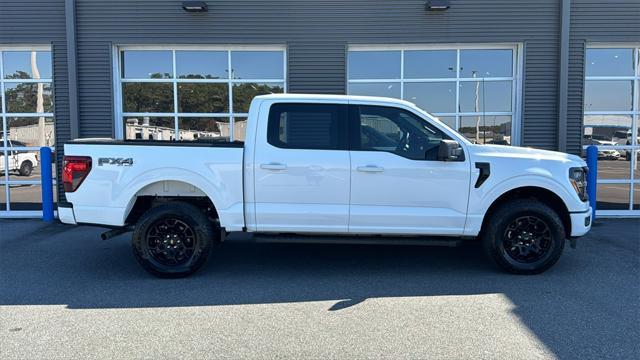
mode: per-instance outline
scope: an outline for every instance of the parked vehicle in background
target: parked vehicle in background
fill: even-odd
[[[26,145],[21,142],[7,139],[8,148],[7,155],[7,159],[5,159],[5,154],[0,151],[0,172],[5,170],[5,166],[8,166],[8,170],[15,172],[22,176],[28,176],[32,174],[33,169],[39,165],[39,161],[37,153],[29,150],[18,150],[12,149],[18,147],[25,147]]]
[[[622,155],[618,149],[606,149],[598,148],[598,160],[618,160]],[[597,140],[590,138],[586,138],[583,143],[585,145],[594,145],[613,146],[617,144],[611,141]]]
[[[183,277],[196,271],[229,232],[250,232],[260,241],[317,242],[387,244],[459,245],[464,239],[479,239],[490,258],[509,273],[534,274],[548,270],[559,258],[568,238],[574,246],[576,238],[590,231],[591,213],[586,193],[586,164],[580,157],[557,152],[497,145],[476,145],[412,103],[395,99],[370,97],[279,94],[256,97],[251,104],[247,121],[245,142],[227,142],[222,139],[190,141],[151,141],[96,139],[76,140],[64,145],[63,181],[67,203],[58,203],[59,220],[68,224],[93,224],[115,228],[103,234],[104,239],[133,230],[132,243],[135,258],[148,272],[161,277]]]

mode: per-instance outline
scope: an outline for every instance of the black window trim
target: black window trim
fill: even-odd
[[[270,105],[269,108],[267,120],[267,143],[272,146],[278,148],[291,150],[328,151],[348,151],[350,142],[349,139],[349,118],[348,113],[349,109],[349,105],[345,103],[325,102],[327,103],[321,102],[317,103],[313,102],[277,102]],[[337,140],[337,148],[324,148],[302,147],[284,146],[277,142],[273,141],[274,131],[279,128],[273,126],[279,118],[281,112],[274,112],[273,109],[280,106],[299,107],[324,106],[332,106],[337,108],[338,112],[338,132],[339,136]]]

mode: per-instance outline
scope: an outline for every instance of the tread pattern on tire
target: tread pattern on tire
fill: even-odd
[[[188,203],[175,201],[153,207],[145,212],[140,218],[136,225],[132,237],[132,247],[134,256],[139,264],[148,272],[158,277],[165,278],[178,278],[190,275],[198,270],[205,263],[215,244],[216,227],[198,207]],[[159,217],[169,214],[177,214],[182,217],[189,219],[198,239],[201,244],[199,257],[186,270],[176,272],[166,271],[157,267],[152,263],[144,258],[140,242],[144,241],[148,226]]]
[[[563,222],[557,213],[549,206],[535,199],[516,199],[503,204],[493,212],[487,223],[482,235],[482,242],[485,253],[496,264],[501,268],[513,274],[528,275],[541,273],[547,270],[557,262],[563,252],[565,240],[565,232]],[[548,224],[554,238],[553,252],[549,258],[538,267],[529,269],[521,267],[516,267],[504,259],[503,255],[499,252],[496,243],[496,236],[502,236],[503,229],[501,226],[510,218],[519,213],[536,213],[536,215],[542,216]]]
[[[20,166],[19,171],[20,175],[25,176],[29,176],[31,173],[33,169],[33,165],[32,165],[31,161],[25,160]]]

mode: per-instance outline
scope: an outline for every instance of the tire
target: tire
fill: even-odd
[[[25,160],[27,161],[22,162],[19,169],[19,174],[22,176],[28,176],[32,173],[33,167],[33,163],[32,165],[31,161]]]
[[[152,208],[144,213],[136,224],[132,238],[132,246],[134,255],[139,264],[147,271],[155,276],[163,278],[180,278],[190,275],[198,270],[206,261],[217,239],[218,229],[199,208],[188,203],[178,202],[170,202]]]
[[[565,230],[561,218],[553,209],[540,201],[528,199],[516,199],[502,205],[491,215],[483,230],[482,240],[485,253],[502,269],[514,274],[530,275],[544,272],[556,263],[563,252],[565,241]]]

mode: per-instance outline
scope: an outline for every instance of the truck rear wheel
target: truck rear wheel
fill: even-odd
[[[501,205],[488,220],[482,235],[483,245],[486,253],[498,266],[507,271],[516,274],[535,274],[543,272],[555,264],[561,255],[564,247],[565,239],[565,230],[561,219],[553,209],[539,201],[527,199],[517,199]]]
[[[170,202],[152,208],[143,214],[136,225],[133,233],[132,242],[134,256],[144,269],[156,276],[164,278],[176,278],[188,276],[198,270],[206,261],[213,247],[216,235],[215,226],[202,211],[193,205],[181,202]]]
[[[33,164],[31,163],[32,162],[27,160],[23,162],[22,163],[19,169],[19,172],[21,176],[29,176],[32,172],[33,168]]]

